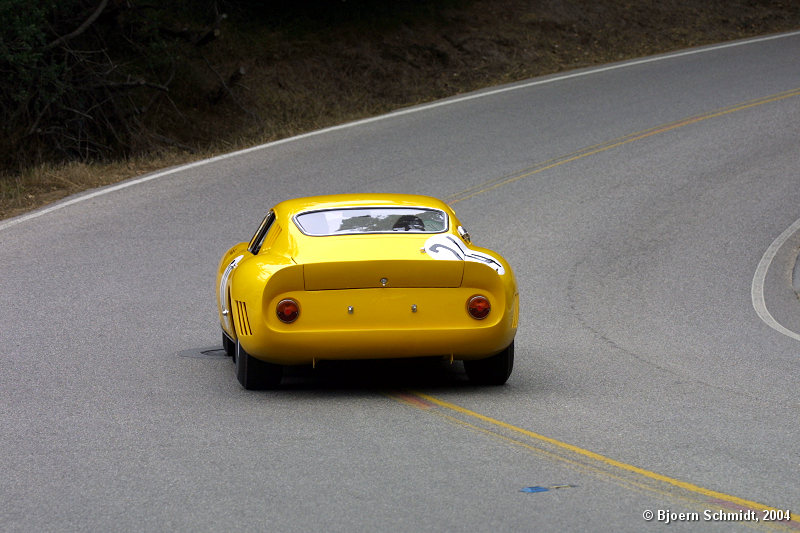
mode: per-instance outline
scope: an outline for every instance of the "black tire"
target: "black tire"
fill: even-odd
[[[277,388],[281,382],[283,370],[281,365],[266,362],[251,356],[242,348],[238,340],[235,342],[235,358],[237,379],[244,388],[248,390],[260,390]]]
[[[235,353],[236,347],[234,342],[223,332],[222,335],[222,344],[227,356],[232,358],[235,362]]]
[[[512,372],[514,359],[514,341],[510,345],[501,352],[495,355],[484,359],[472,360],[465,360],[464,365],[468,378],[473,384],[480,385],[492,385],[496,386],[505,384]]]

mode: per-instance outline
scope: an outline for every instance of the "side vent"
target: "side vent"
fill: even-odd
[[[245,302],[240,301],[236,300],[235,303],[237,307],[237,330],[240,335],[245,336],[251,336],[252,332],[251,330]]]

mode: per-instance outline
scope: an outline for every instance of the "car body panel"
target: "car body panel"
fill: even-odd
[[[313,363],[325,359],[348,359],[441,356],[452,359],[479,359],[494,355],[510,345],[516,334],[519,302],[514,274],[505,260],[493,251],[471,245],[456,230],[461,226],[453,210],[437,199],[414,195],[337,195],[296,199],[280,203],[273,208],[274,220],[256,247],[258,234],[248,243],[238,243],[223,256],[217,274],[217,298],[223,332],[254,358],[284,365]],[[292,218],[306,211],[360,206],[405,206],[441,209],[449,218],[446,231],[430,233],[377,233],[312,236],[302,233]],[[484,320],[476,320],[467,313],[467,300],[478,293],[490,299],[493,310]],[[276,314],[276,304],[287,297],[299,302],[299,318],[292,324],[283,323]]]

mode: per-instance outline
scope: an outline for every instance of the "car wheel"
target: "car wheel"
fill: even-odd
[[[514,355],[514,341],[503,351],[493,356],[484,359],[474,360],[464,360],[464,366],[469,380],[476,385],[503,385],[508,379],[513,369]]]
[[[224,333],[222,335],[222,344],[227,356],[233,358],[235,363],[235,353],[236,347],[234,342]]]
[[[281,365],[266,362],[251,356],[242,348],[238,340],[235,343],[236,372],[239,383],[246,389],[251,390],[259,390],[275,388],[279,385],[282,378],[283,369]]]

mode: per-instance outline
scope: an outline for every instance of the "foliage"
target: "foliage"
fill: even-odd
[[[214,40],[220,17],[206,27],[196,21],[192,9],[203,2],[161,4],[115,0],[0,0],[0,119],[0,168],[11,169],[43,161],[66,160],[88,160],[127,155],[170,140],[160,133],[152,112],[170,101],[170,87],[174,79],[180,55],[187,49],[200,47]],[[215,9],[215,3],[205,3],[206,8]]]
[[[710,0],[706,2],[590,0],[539,0],[183,0],[0,0],[0,177],[18,177],[38,165],[146,160],[177,153],[227,150],[486,86],[563,70],[730,39],[797,28],[800,23],[800,3],[777,0]]]

